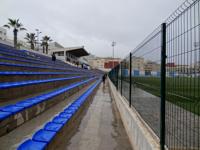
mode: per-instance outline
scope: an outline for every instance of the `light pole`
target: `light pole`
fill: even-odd
[[[37,33],[37,51],[39,51],[39,34],[43,33],[42,32],[38,30],[40,29],[35,29]]]
[[[113,51],[113,59],[112,68],[114,68],[114,46],[116,46],[116,42],[113,41],[112,43]]]

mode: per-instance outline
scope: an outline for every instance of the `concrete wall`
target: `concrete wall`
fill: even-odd
[[[130,108],[125,98],[120,95],[111,81],[109,79],[109,84],[112,98],[115,100],[117,106],[121,116],[121,118],[132,145],[134,150],[158,150],[160,149],[159,144],[159,140],[157,137],[144,121],[136,111],[134,108]]]

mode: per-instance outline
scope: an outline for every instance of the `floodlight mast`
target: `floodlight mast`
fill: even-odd
[[[112,68],[114,68],[114,47],[116,46],[116,42],[114,40],[112,43],[113,50],[112,48],[113,52],[113,59]]]

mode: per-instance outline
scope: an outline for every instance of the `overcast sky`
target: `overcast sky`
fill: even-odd
[[[20,20],[28,30],[28,32],[34,32],[36,28],[40,29],[42,31],[42,35],[50,35],[54,41],[56,41],[66,47],[76,46],[80,46],[84,45],[89,52],[98,56],[112,56],[112,50],[111,43],[113,40],[117,42],[115,49],[115,57],[124,57],[135,47],[164,20],[184,1],[182,0],[0,0],[0,27],[7,23],[7,18],[19,18]],[[21,39],[24,37],[25,32],[21,32],[19,35]],[[12,31],[8,32],[9,37],[12,37]]]

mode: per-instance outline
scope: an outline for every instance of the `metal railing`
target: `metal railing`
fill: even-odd
[[[187,0],[163,23],[157,28],[140,44],[117,66],[110,71],[109,76],[112,81],[118,90],[126,99],[131,107],[134,107],[143,119],[159,138],[161,147],[162,150],[166,148],[171,149],[195,149],[200,150],[200,66],[200,4],[199,0]]]

